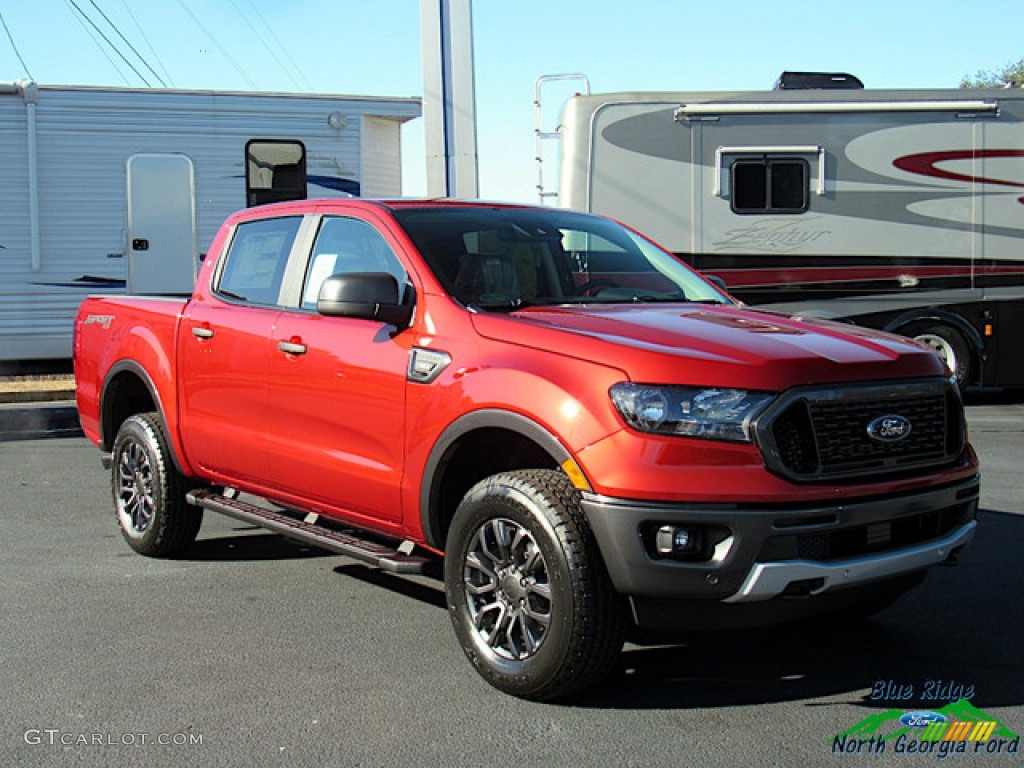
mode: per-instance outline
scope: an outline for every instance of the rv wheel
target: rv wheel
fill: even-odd
[[[953,373],[958,385],[962,389],[969,383],[972,368],[970,347],[963,334],[948,325],[939,324],[913,326],[903,331],[906,335],[932,349],[946,364]]]

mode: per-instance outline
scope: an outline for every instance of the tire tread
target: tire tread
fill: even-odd
[[[154,535],[136,539],[125,537],[131,547],[141,554],[153,557],[168,558],[179,554],[195,541],[202,523],[202,511],[188,504],[185,495],[197,484],[178,471],[170,456],[169,441],[163,421],[155,411],[133,415],[123,423],[115,441],[115,463],[112,469],[112,490],[116,498],[118,492],[116,458],[118,445],[127,431],[135,431],[155,449],[150,457],[159,486],[160,507],[156,512],[152,523],[155,527]]]
[[[625,628],[623,599],[614,590],[582,508],[578,493],[564,473],[553,470],[531,469],[499,473],[479,483],[467,493],[464,503],[484,498],[495,486],[505,486],[531,498],[544,510],[566,557],[566,562],[571,574],[573,615],[572,622],[580,630],[572,635],[560,669],[542,685],[524,689],[503,685],[501,676],[492,674],[483,662],[474,661],[474,666],[492,685],[525,699],[544,701],[565,697],[593,686],[608,676],[616,666],[624,640]],[[467,653],[473,661],[475,655],[467,648]]]

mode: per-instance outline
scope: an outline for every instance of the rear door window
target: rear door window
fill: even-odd
[[[289,258],[302,217],[284,217],[247,222],[238,225],[216,288],[216,292],[229,299],[262,305],[277,305],[281,303],[281,291]]]

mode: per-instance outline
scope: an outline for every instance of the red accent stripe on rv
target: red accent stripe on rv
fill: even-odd
[[[706,270],[723,278],[731,288],[780,285],[795,285],[917,279],[971,277],[1024,274],[1024,266],[1006,266],[978,267],[972,271],[970,264],[949,266],[923,267],[892,266],[888,267],[826,267],[759,269],[712,269]]]
[[[1014,187],[1024,187],[1024,182],[975,176],[943,169],[937,166],[945,162],[994,158],[1024,157],[1024,150],[1010,149],[991,149],[987,150],[964,150],[927,152],[897,158],[892,162],[895,167],[918,175],[949,180],[964,181],[970,183],[981,183]],[[1024,198],[1019,198],[1020,203],[1024,203]]]

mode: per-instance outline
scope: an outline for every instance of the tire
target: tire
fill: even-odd
[[[131,416],[121,426],[114,441],[111,481],[114,506],[119,527],[127,543],[138,553],[154,557],[170,557],[180,553],[194,542],[202,523],[202,510],[188,505],[185,499],[186,494],[194,485],[174,467],[162,419],[155,412]]]
[[[459,505],[447,538],[445,565],[445,588],[450,617],[465,654],[479,674],[498,690],[526,699],[549,700],[578,692],[604,679],[615,666],[623,644],[625,624],[622,598],[614,591],[579,502],[578,493],[563,474],[548,470],[526,470],[497,474],[473,486]]]
[[[930,348],[942,359],[953,374],[958,386],[962,389],[970,383],[972,372],[972,360],[971,347],[962,333],[951,326],[939,323],[914,325],[904,329],[901,333]]]

